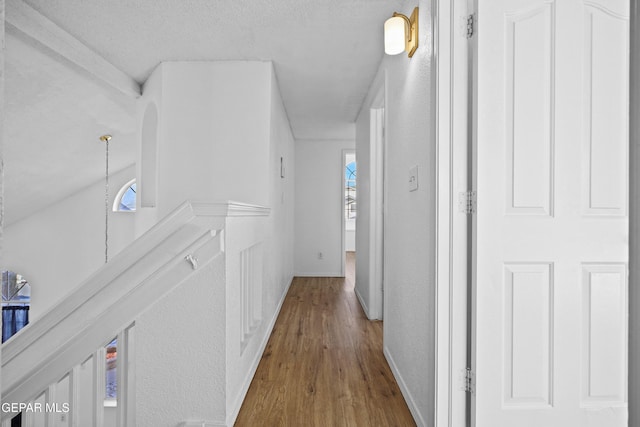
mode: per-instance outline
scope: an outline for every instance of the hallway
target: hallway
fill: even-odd
[[[271,336],[237,419],[236,426],[266,425],[271,426],[410,426],[415,424],[382,352],[382,322],[372,322],[367,319],[354,293],[355,253],[347,253],[346,278],[294,278]]]

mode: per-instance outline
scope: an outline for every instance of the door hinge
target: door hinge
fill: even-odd
[[[466,30],[467,28],[466,35],[467,39],[469,39],[473,37],[474,33],[475,20],[473,14],[471,14],[467,16],[466,21]]]
[[[464,379],[463,388],[465,392],[470,393],[474,393],[474,373],[472,369],[467,367],[464,371]]]
[[[476,212],[477,200],[476,191],[470,190],[469,191],[461,192],[459,195],[459,211],[466,214],[472,214]]]

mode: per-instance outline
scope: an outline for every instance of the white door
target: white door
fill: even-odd
[[[627,351],[628,169],[628,0],[478,0],[478,94],[476,182],[477,187],[475,368],[476,382],[475,419],[477,427],[626,427]]]

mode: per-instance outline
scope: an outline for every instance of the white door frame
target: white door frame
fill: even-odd
[[[436,321],[436,343],[435,426],[440,427],[465,427],[468,422],[467,395],[463,390],[464,370],[468,365],[468,319],[471,314],[468,310],[468,296],[470,265],[468,257],[469,243],[469,221],[467,215],[459,211],[459,193],[470,190],[469,177],[471,125],[470,92],[470,43],[466,37],[466,18],[473,9],[473,0],[438,0],[435,4],[434,43],[436,47],[436,80],[437,200]]]
[[[385,84],[383,84],[376,95],[370,108],[370,188],[369,261],[369,293],[370,297],[369,304],[369,319],[384,319],[383,307],[384,259],[384,204],[386,184],[385,166],[386,162],[385,133],[386,124],[385,120]]]
[[[629,113],[630,117],[629,150],[630,159],[629,176],[629,297],[629,351],[628,394],[629,426],[635,426],[640,425],[640,363],[640,291],[638,287],[640,283],[640,263],[636,261],[640,251],[640,172],[638,168],[640,163],[640,78],[640,6],[638,1],[631,1],[630,23],[630,98]]]

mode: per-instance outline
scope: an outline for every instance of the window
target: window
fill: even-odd
[[[357,175],[356,166],[356,162],[352,161],[346,165],[345,174],[345,220],[354,220],[356,217],[356,173]]]
[[[134,179],[123,186],[116,196],[113,208],[113,211],[118,212],[134,212],[136,209],[136,183],[135,179]]]
[[[30,286],[27,280],[23,276],[12,271],[1,271],[2,281],[2,341],[3,343],[29,323],[30,291]]]
[[[117,398],[117,338],[114,338],[105,348],[106,359],[105,374],[105,406],[116,406]]]

